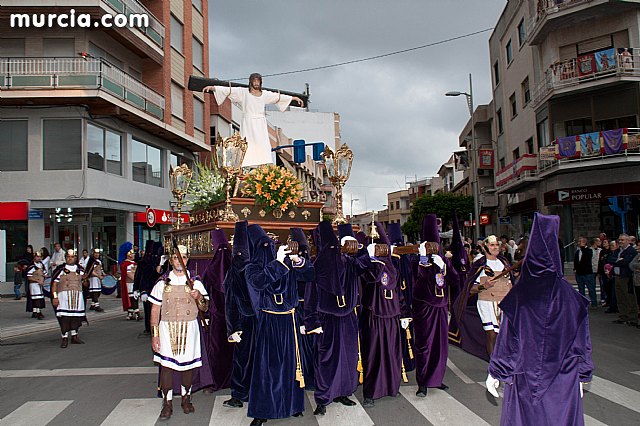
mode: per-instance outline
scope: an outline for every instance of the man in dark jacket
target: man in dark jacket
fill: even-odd
[[[585,293],[585,285],[588,289],[592,307],[597,307],[597,297],[595,287],[595,276],[592,264],[593,251],[587,246],[587,239],[582,236],[578,238],[578,248],[574,256],[574,270],[576,279],[580,292],[584,297]]]
[[[615,291],[618,305],[619,315],[619,319],[613,322],[620,324],[625,323],[631,326],[638,326],[638,307],[634,291],[633,281],[632,283],[633,272],[630,268],[629,265],[637,253],[634,247],[630,244],[630,240],[628,234],[620,234],[618,240],[620,247],[613,253],[616,257],[616,261],[613,268],[613,272],[615,285]]]

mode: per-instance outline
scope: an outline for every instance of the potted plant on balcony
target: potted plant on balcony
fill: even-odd
[[[281,218],[284,212],[289,208],[297,205],[301,198],[302,194],[302,183],[292,172],[282,167],[271,164],[262,166],[249,172],[246,178],[244,187],[242,191],[243,196],[255,198],[257,204],[262,205],[267,212],[272,212],[274,217],[277,219]]]

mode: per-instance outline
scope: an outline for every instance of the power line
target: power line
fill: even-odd
[[[269,77],[286,75],[313,71],[331,68],[384,58],[391,56],[431,47],[457,40],[470,37],[493,30],[495,28],[489,28],[469,33],[430,43],[414,47],[391,52],[369,57],[352,60],[338,63],[290,71],[268,74],[264,74],[263,77]],[[228,80],[229,81],[240,81],[248,79],[246,78],[239,78]]]

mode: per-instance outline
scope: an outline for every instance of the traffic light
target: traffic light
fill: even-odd
[[[313,144],[313,160],[317,162],[322,160],[322,154],[325,148],[325,146],[323,142],[317,142]]]
[[[294,162],[300,164],[300,163],[304,163],[306,158],[305,147],[305,141],[303,140],[298,139],[293,141],[294,149],[293,147],[294,155]]]

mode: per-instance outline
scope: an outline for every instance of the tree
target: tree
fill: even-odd
[[[410,216],[406,223],[402,226],[403,233],[405,233],[411,241],[419,241],[423,218],[425,214],[431,213],[442,219],[444,231],[446,227],[451,221],[454,209],[457,213],[458,218],[463,218],[468,216],[473,210],[473,197],[446,192],[441,192],[433,195],[425,195],[415,200],[412,207]]]

